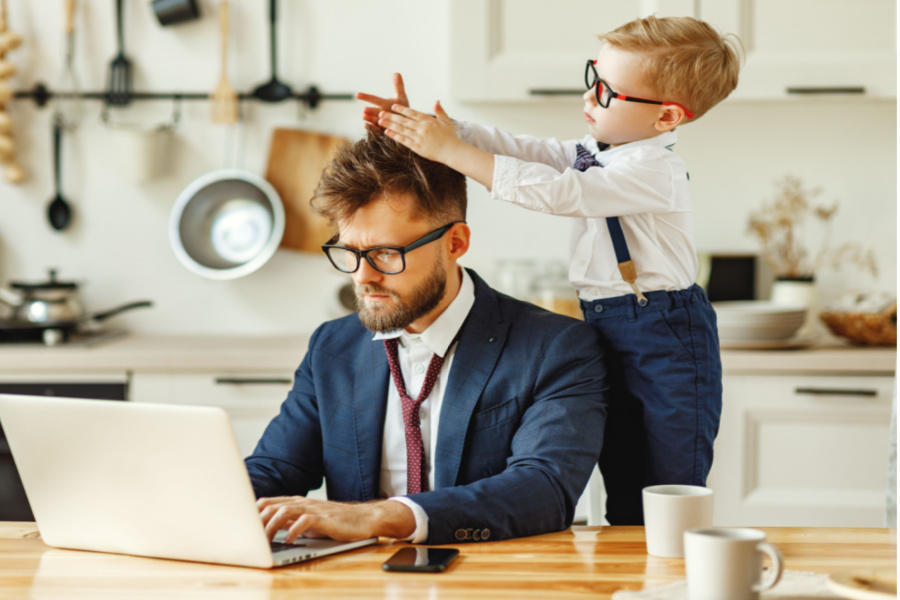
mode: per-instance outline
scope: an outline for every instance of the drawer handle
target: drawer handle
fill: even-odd
[[[857,396],[874,397],[878,395],[877,389],[849,389],[827,388],[807,388],[799,387],[794,390],[796,394],[822,395],[839,396]]]
[[[584,94],[586,90],[570,89],[529,89],[528,93],[533,96],[561,96],[576,95],[580,96]]]
[[[240,378],[219,377],[215,378],[215,383],[219,385],[280,385],[291,384],[293,380],[286,378]]]
[[[786,93],[794,95],[815,95],[838,94],[851,94],[860,95],[866,93],[865,87],[859,86],[860,87],[848,86],[846,87],[790,87],[786,88]]]

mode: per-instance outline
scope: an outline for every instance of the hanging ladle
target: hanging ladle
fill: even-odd
[[[47,212],[50,223],[53,228],[60,231],[64,229],[69,225],[71,218],[71,208],[61,194],[61,171],[60,162],[62,127],[61,119],[55,118],[53,124],[54,160],[56,195],[50,203],[48,207]]]
[[[276,8],[277,0],[270,0],[270,34],[271,56],[271,70],[272,76],[269,81],[257,87],[253,92],[253,96],[260,100],[268,102],[279,102],[292,97],[293,95],[292,89],[287,85],[279,81],[277,77],[277,61],[276,57],[277,43],[277,30],[276,23],[277,19]]]

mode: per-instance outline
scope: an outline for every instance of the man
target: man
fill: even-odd
[[[335,268],[352,274],[359,314],[323,324],[313,335],[291,392],[246,463],[268,534],[288,528],[288,543],[300,536],[353,540],[381,536],[431,544],[511,538],[561,530],[571,525],[577,501],[600,454],[606,414],[605,377],[597,335],[590,326],[496,293],[472,271],[456,265],[469,248],[470,231],[465,222],[466,196],[464,176],[442,165],[423,159],[381,134],[374,133],[341,151],[322,175],[312,205],[335,226],[336,237],[323,247]],[[329,501],[306,499],[304,495],[320,486],[325,478]]]

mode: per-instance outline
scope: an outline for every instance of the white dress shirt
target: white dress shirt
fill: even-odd
[[[514,136],[502,130],[470,123],[456,123],[459,138],[496,155],[491,196],[532,210],[574,218],[571,243],[569,279],[585,301],[634,293],[620,274],[605,217],[618,216],[638,274],[637,285],[643,291],[686,289],[697,280],[698,263],[694,242],[693,211],[689,190],[686,165],[671,149],[677,138],[675,131],[600,151],[597,142],[589,135],[581,140],[560,141],[526,136]],[[587,149],[602,166],[580,172],[573,168],[578,143]]]
[[[440,372],[430,394],[420,407],[420,422],[429,490],[434,490],[434,460],[442,402],[456,347],[454,340],[475,301],[474,285],[469,274],[461,268],[461,285],[457,296],[437,319],[422,334],[412,334],[402,330],[374,334],[373,340],[398,338],[398,361],[407,393],[415,399],[422,387],[433,354],[445,357]],[[428,536],[428,521],[426,513],[419,505],[403,496],[407,493],[407,455],[405,431],[400,396],[393,380],[389,378],[383,438],[380,483],[380,495],[404,503],[412,509],[416,519],[416,529],[409,540],[415,543],[422,543]]]

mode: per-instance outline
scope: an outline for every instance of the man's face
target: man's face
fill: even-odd
[[[403,272],[391,275],[380,273],[364,260],[360,261],[360,268],[352,275],[360,321],[369,329],[378,333],[407,328],[424,317],[428,317],[444,300],[447,280],[447,258],[444,245],[438,240],[415,249],[406,255],[406,266]],[[379,199],[360,209],[347,221],[340,223],[339,245],[360,250],[383,246],[403,247],[433,230],[433,224],[425,220],[412,218],[410,210],[411,198],[401,194]]]

